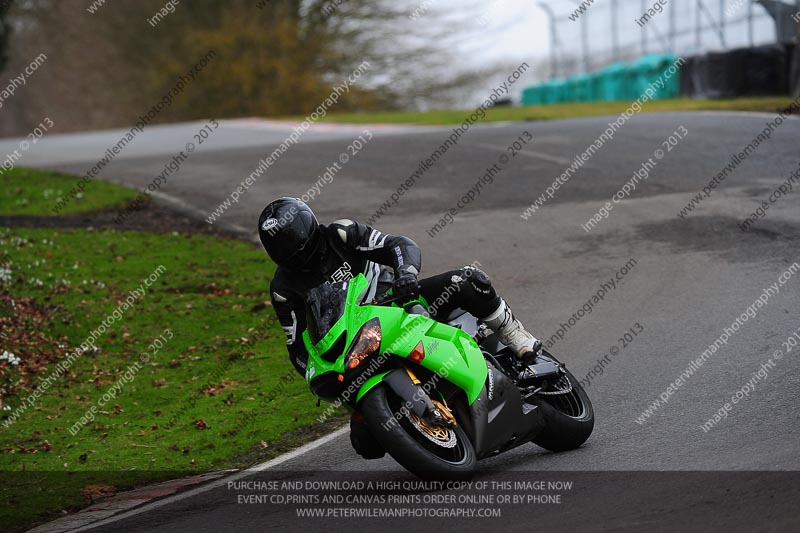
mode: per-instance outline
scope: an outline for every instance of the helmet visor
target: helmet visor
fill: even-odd
[[[276,246],[271,246],[269,252],[270,257],[280,266],[284,266],[293,270],[303,270],[308,268],[318,250],[321,237],[318,231],[313,234],[303,243],[299,247],[295,246],[280,246],[280,240],[276,242]]]

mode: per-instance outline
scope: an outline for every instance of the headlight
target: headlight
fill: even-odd
[[[346,357],[345,366],[345,370],[352,370],[358,367],[365,359],[379,351],[381,342],[381,331],[379,319],[375,318],[369,321],[364,325],[356,336],[355,340]]]

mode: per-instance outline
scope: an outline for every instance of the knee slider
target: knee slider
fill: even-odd
[[[486,298],[490,298],[494,295],[494,291],[491,280],[488,275],[481,270],[471,265],[468,265],[462,269],[464,276],[469,284],[475,291],[479,295]]]

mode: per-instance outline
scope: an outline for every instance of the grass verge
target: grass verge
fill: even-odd
[[[481,122],[548,120],[603,115],[617,115],[623,112],[632,104],[629,100],[615,102],[597,102],[554,104],[541,106],[503,107],[490,108]],[[696,111],[709,110],[726,111],[776,112],[789,106],[792,101],[790,97],[766,97],[762,98],[743,98],[724,100],[703,100],[683,99],[657,100],[646,103],[643,108],[645,112]],[[319,121],[367,124],[388,123],[430,125],[440,125],[461,124],[475,109],[467,110],[437,110],[425,112],[404,111],[359,113],[329,113]],[[298,121],[304,118],[292,117]]]
[[[287,360],[283,334],[269,305],[268,283],[275,269],[264,253],[247,243],[206,235],[158,234],[137,231],[1,228],[0,239],[0,353],[12,354],[0,361],[0,493],[5,504],[0,510],[0,530],[19,530],[67,510],[79,509],[99,496],[146,483],[206,471],[247,465],[316,435],[324,427],[314,424],[321,411]],[[108,324],[94,342],[96,346],[74,360],[67,370],[44,385],[84,340],[98,332],[104,321]],[[159,274],[128,309],[122,306],[157,270]],[[18,411],[37,389],[42,393],[31,407]]]
[[[0,175],[0,215],[24,215],[53,216],[52,210],[61,198],[65,196],[80,180],[78,176],[63,174],[54,171],[22,168],[14,168]],[[95,180],[72,200],[66,203],[60,214],[81,213],[122,207],[138,195],[138,191],[98,180]]]

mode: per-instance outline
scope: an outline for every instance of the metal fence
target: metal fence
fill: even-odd
[[[793,2],[737,0],[538,0],[538,4],[547,14],[549,21],[550,43],[550,78],[591,72],[612,63],[631,60],[650,53],[669,53],[686,56],[699,54],[712,50],[724,50],[796,39],[798,25],[791,15],[800,12],[800,0]],[[781,12],[782,25],[777,25],[768,10]]]

